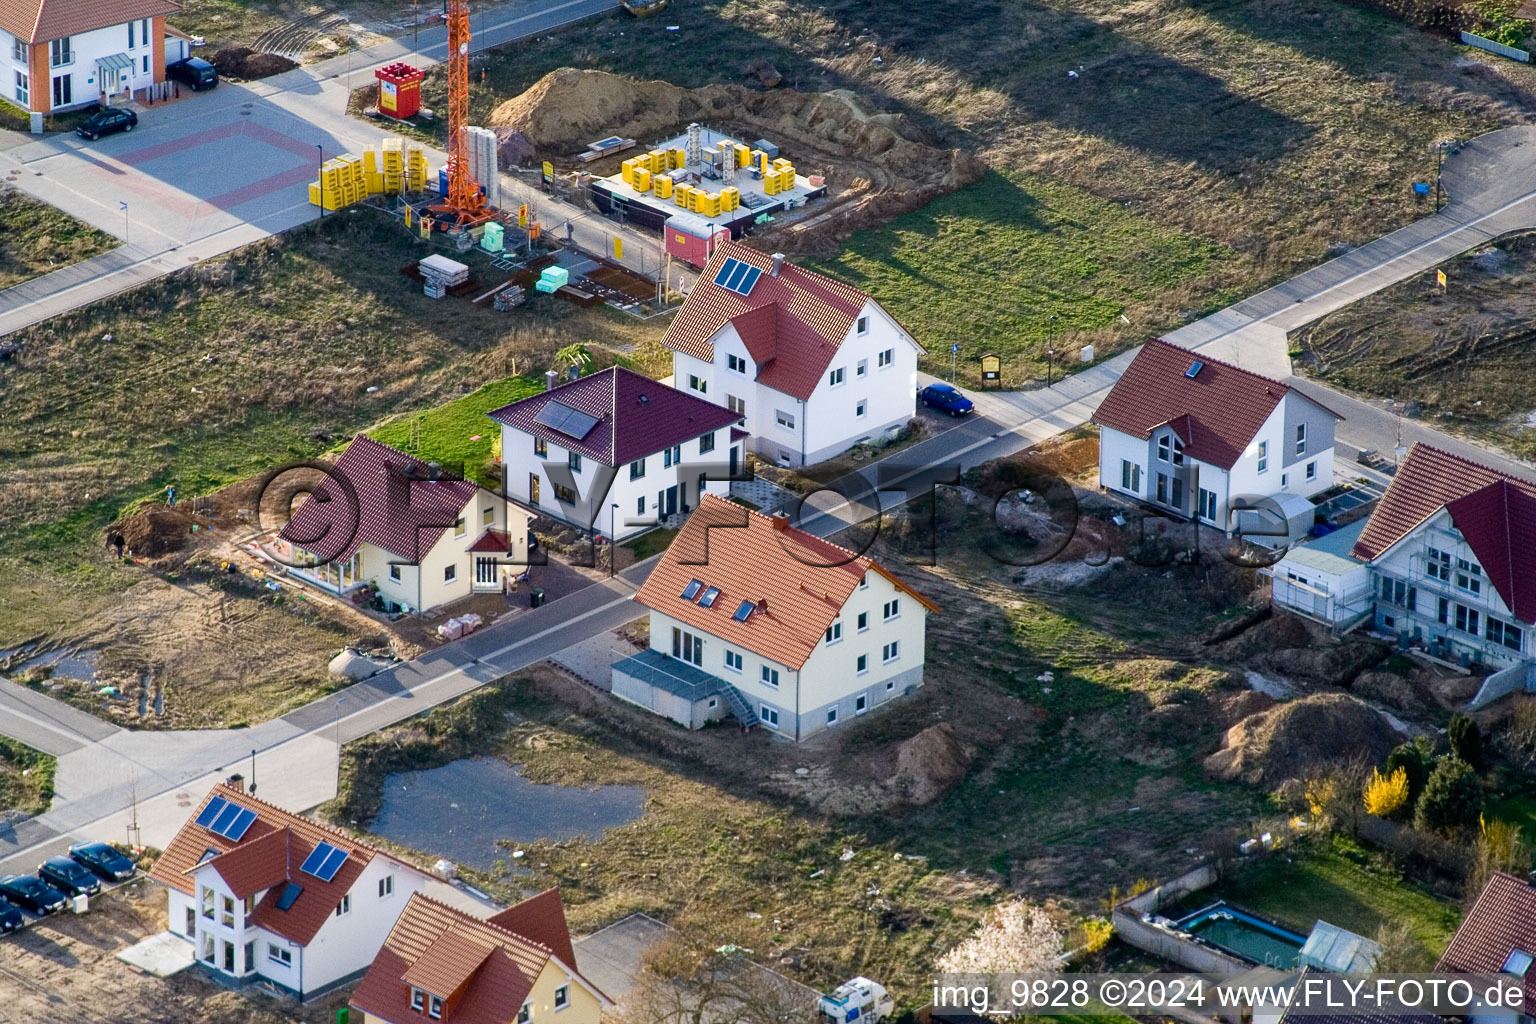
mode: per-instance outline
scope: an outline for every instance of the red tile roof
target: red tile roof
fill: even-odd
[[[386,855],[334,828],[274,807],[236,788],[221,783],[199,804],[148,873],[153,880],[191,896],[196,892],[191,873],[209,848],[218,854],[210,862],[241,898],[259,891],[264,882],[268,886],[251,919],[255,925],[306,946],[330,917],[340,901],[373,858]],[[257,816],[238,844],[195,824],[204,806],[218,796],[256,812]],[[301,865],[320,841],[348,852],[347,859],[329,883],[301,871]],[[302,886],[302,892],[287,911],[275,909],[287,880]],[[278,879],[273,874],[279,848],[285,847],[284,876]],[[273,837],[286,833],[286,842]]]
[[[510,533],[492,528],[487,528],[484,532],[467,550],[473,553],[507,553],[512,551]]]
[[[664,346],[708,362],[713,362],[713,338],[728,322],[734,325],[758,368],[757,381],[801,400],[809,398],[870,296],[858,289],[786,262],[777,276],[772,275],[772,257],[735,242],[724,242],[718,247],[663,338]],[[746,297],[714,283],[714,277],[726,259],[737,259],[763,271]]]
[[[1429,445],[1415,444],[1409,451],[1351,551],[1354,557],[1367,560],[1379,557],[1444,507],[1470,546],[1491,583],[1515,616],[1526,623],[1536,622],[1536,485]]]
[[[1509,955],[1516,950],[1536,956],[1536,889],[1522,879],[1500,872],[1491,876],[1461,923],[1436,967],[1436,972],[1451,973],[1500,974]],[[1536,966],[1525,974],[1525,1006],[1536,1004]]]
[[[574,970],[577,964],[558,887],[554,887],[499,912],[488,919],[490,923],[527,938],[549,949],[565,964]]]
[[[27,43],[45,42],[98,29],[122,25],[132,21],[175,13],[182,8],[171,0],[43,0],[0,0],[0,28]],[[126,48],[126,33],[123,39]]]
[[[411,898],[350,1001],[352,1008],[391,1024],[416,1024],[423,1015],[410,1009],[410,988],[414,986],[445,1000],[444,1024],[506,1024],[515,1020],[535,981],[552,956],[606,1005],[611,1004],[602,993],[575,973],[574,966],[538,943],[494,923],[495,917],[486,922],[418,893]]]
[[[425,556],[478,492],[480,486],[466,479],[432,480],[430,464],[359,434],[332,464],[331,474],[318,484],[281,532],[282,538],[315,554],[324,562],[346,559],[365,541],[405,560],[414,562]]]
[[[1168,424],[1184,443],[1184,454],[1211,465],[1231,470],[1268,417],[1290,389],[1280,382],[1155,338],[1147,341],[1095,412],[1092,422],[1141,438],[1150,438],[1154,429]],[[1197,359],[1204,365],[1192,380],[1186,373]]]
[[[822,639],[825,632],[867,571],[878,572],[932,611],[939,608],[870,559],[720,497],[706,493],[635,596],[638,602],[786,666],[801,668]],[[680,596],[692,578],[721,589],[721,594],[709,609]],[[766,602],[766,610],[755,611],[744,623],[733,618],[743,601]]]
[[[729,425],[741,423],[741,416],[726,408],[621,367],[613,367],[496,409],[489,414],[493,419],[607,465],[622,466]],[[553,400],[594,417],[598,421],[585,437],[578,439],[535,421],[537,416]]]

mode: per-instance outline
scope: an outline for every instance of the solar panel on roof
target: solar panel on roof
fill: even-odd
[[[225,835],[227,828],[238,818],[242,808],[238,805],[226,801],[225,806],[209,826],[212,831],[220,835]]]
[[[291,908],[303,890],[301,885],[290,882],[285,887],[281,893],[275,905],[277,910],[286,911]]]
[[[579,440],[585,437],[599,421],[596,417],[576,409],[557,401],[550,401],[534,416],[536,422]]]
[[[231,823],[227,825],[223,834],[232,841],[239,842],[257,817],[256,812],[240,807],[240,813]]]
[[[743,296],[748,296],[762,272],[760,269],[735,258],[727,258],[714,278],[714,283]]]
[[[347,852],[325,842],[320,842],[301,865],[301,870],[318,878],[322,881],[329,882],[333,880],[337,872],[347,859]]]
[[[229,805],[227,800],[221,797],[215,797],[205,807],[196,819],[196,824],[205,828],[210,828],[215,818]]]
[[[216,834],[236,842],[240,841],[256,817],[256,813],[230,801],[224,800],[218,812],[204,826]],[[198,818],[200,824],[207,815],[206,812]]]

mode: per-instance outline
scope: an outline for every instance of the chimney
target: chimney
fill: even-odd
[[[427,479],[431,481],[437,481],[442,479],[442,468],[441,464],[435,461],[429,461],[427,464]]]
[[[759,599],[754,610],[758,614],[762,614],[766,615],[768,612],[768,603],[766,597]]]
[[[783,532],[788,530],[789,524],[789,518],[785,512],[780,511],[774,513],[771,518],[773,528],[777,531]]]
[[[776,253],[771,256],[772,262],[771,276],[778,277],[785,261],[785,255],[781,253]]]
[[[580,376],[580,366],[574,363],[570,367],[568,372],[569,380],[572,381],[576,381]]]
[[[557,370],[548,370],[545,375],[546,381],[546,391],[554,389],[559,384],[559,375]]]
[[[227,786],[239,792],[244,793],[244,780],[242,774],[237,773],[231,775],[225,780]]]

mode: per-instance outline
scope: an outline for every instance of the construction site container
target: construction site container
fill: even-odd
[[[712,232],[710,226],[699,216],[688,213],[680,213],[668,218],[664,229],[665,247],[669,254],[700,267],[706,264],[712,251],[730,237],[730,229],[717,227]]]
[[[765,152],[771,160],[780,156],[780,152],[779,147],[765,139],[759,139],[752,144],[755,149]]]
[[[653,189],[656,196],[661,199],[672,198],[674,187],[674,182],[672,178],[666,175],[656,176],[653,182]]]
[[[639,192],[647,192],[651,190],[652,176],[651,171],[642,167],[636,169],[633,175],[632,185],[635,190]]]
[[[725,211],[731,211],[740,207],[740,193],[739,189],[733,186],[728,186],[723,188],[720,195],[721,209]]]
[[[685,209],[692,209],[691,195],[695,190],[691,185],[679,183],[675,188],[673,197],[676,205]]]

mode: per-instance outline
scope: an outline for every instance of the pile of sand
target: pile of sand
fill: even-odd
[[[209,523],[178,508],[155,506],[120,520],[107,529],[106,537],[122,534],[127,551],[136,556],[154,558],[182,550],[189,542],[196,526],[207,530]]]
[[[1205,760],[1205,768],[1213,777],[1226,781],[1240,780],[1273,789],[1288,780],[1300,779],[1323,767],[1360,756],[1377,764],[1403,739],[1381,714],[1356,698],[1338,694],[1322,694],[1283,704],[1242,719],[1225,732],[1222,748]]]
[[[823,174],[830,185],[835,207],[780,234],[827,240],[920,206],[936,197],[979,180],[988,168],[969,152],[937,146],[919,126],[901,114],[865,112],[851,92],[801,93],[792,90],[756,91],[737,85],[713,85],[691,90],[661,81],[636,81],[600,71],[563,68],[547,74],[523,94],[498,106],[487,119],[490,126],[516,129],[548,157],[569,156],[584,149],[591,141],[615,134],[634,138],[642,145],[679,133],[694,120],[750,138],[767,137],[780,145],[802,174]]]
[[[900,795],[905,803],[918,806],[929,804],[964,777],[969,768],[975,752],[963,743],[950,723],[946,722],[928,727],[896,746],[896,767],[890,781],[893,790]]]

